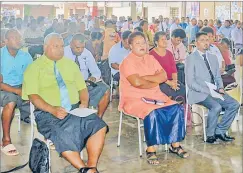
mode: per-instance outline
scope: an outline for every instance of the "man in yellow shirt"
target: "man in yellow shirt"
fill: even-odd
[[[37,124],[38,130],[46,139],[50,139],[54,144],[57,151],[60,154],[76,168],[81,172],[97,172],[97,165],[98,159],[102,151],[104,143],[105,135],[108,130],[107,124],[95,114],[82,118],[68,113],[71,110],[79,107],[83,108],[87,108],[89,99],[88,92],[83,77],[80,72],[78,66],[71,60],[64,57],[64,43],[62,38],[59,34],[53,33],[46,36],[44,43],[44,55],[38,59],[32,64],[27,69],[24,75],[22,98],[25,100],[29,100],[34,104],[36,108],[34,112],[35,118]],[[85,146],[87,146],[88,156],[89,154],[87,165],[80,159],[80,153]]]

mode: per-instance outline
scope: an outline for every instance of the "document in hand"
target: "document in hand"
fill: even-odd
[[[86,108],[77,108],[75,109],[70,111],[69,113],[76,116],[81,117],[86,117],[97,112],[97,110],[90,109]]]
[[[217,86],[216,86],[213,84],[205,81],[205,82],[207,85],[209,87],[211,96],[215,98],[218,98],[224,101],[225,100],[221,94],[215,91],[216,89],[217,91]]]

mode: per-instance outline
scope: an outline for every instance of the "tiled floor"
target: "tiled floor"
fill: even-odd
[[[118,149],[117,142],[119,119],[119,113],[117,110],[117,102],[115,99],[106,112],[104,119],[110,127],[110,131],[106,139],[106,143],[98,166],[100,173],[242,173],[242,111],[241,114],[239,124],[236,124],[238,131],[230,133],[236,137],[236,141],[231,144],[212,145],[206,144],[202,141],[202,130],[201,126],[192,128],[188,128],[187,136],[182,145],[190,154],[189,159],[181,159],[164,151],[164,146],[158,146],[158,154],[161,164],[158,166],[152,166],[147,164],[144,153],[142,158],[139,157],[137,128],[136,124],[136,120],[129,118],[124,118],[124,122],[122,130],[121,145]],[[6,156],[1,153],[1,171],[3,171],[24,163],[28,160],[30,139],[29,141],[30,131],[30,126],[23,123],[21,125],[21,132],[19,135],[16,128],[18,127],[17,118],[15,118],[11,129],[12,141],[18,149],[21,155],[14,157],[10,157]],[[75,173],[77,172],[68,162],[61,158],[59,158],[56,152],[52,150],[51,154],[52,160],[52,173]],[[23,169],[15,173],[26,173],[30,172],[28,166]],[[86,150],[84,153],[84,158],[87,159]],[[144,142],[144,152],[146,146]]]

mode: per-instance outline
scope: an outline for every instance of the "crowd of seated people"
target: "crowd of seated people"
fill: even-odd
[[[242,24],[239,20],[234,24],[230,21],[225,21],[223,27],[221,21],[205,20],[202,27],[196,19],[192,19],[186,18],[170,20],[161,16],[150,24],[147,19],[138,18],[135,22],[130,18],[120,17],[118,22],[114,14],[109,20],[104,16],[96,17],[75,15],[67,19],[60,15],[58,19],[48,20],[41,16],[36,19],[33,17],[2,19],[1,38],[1,72],[0,79],[3,135],[1,147],[2,152],[10,156],[19,154],[18,150],[11,141],[10,129],[16,107],[20,110],[21,120],[26,123],[30,123],[30,102],[34,104],[35,108],[34,114],[38,130],[46,139],[50,139],[53,143],[57,152],[83,173],[98,172],[97,167],[98,160],[103,148],[108,125],[102,120],[110,101],[110,92],[109,86],[111,77],[119,84],[119,110],[142,119],[144,123],[144,128],[147,147],[146,153],[148,163],[154,165],[160,164],[154,145],[171,144],[169,151],[185,159],[190,155],[181,147],[180,142],[184,140],[186,134],[185,125],[185,104],[201,104],[209,110],[207,122],[207,143],[214,144],[219,141],[231,142],[235,139],[226,133],[234,120],[240,106],[239,102],[224,91],[227,86],[237,81],[234,77],[236,66],[243,66],[242,40]],[[84,118],[74,116],[67,112],[78,107],[97,109],[97,113]],[[206,82],[216,85],[218,93],[222,96],[223,100],[211,96]],[[82,161],[79,154],[86,145],[89,157],[87,164]],[[218,114],[224,109],[222,120],[218,123]],[[236,64],[232,54],[235,54]],[[40,57],[36,57],[37,53]]]

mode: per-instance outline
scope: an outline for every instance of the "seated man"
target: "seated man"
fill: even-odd
[[[25,44],[30,45],[41,45],[43,44],[43,40],[44,40],[42,31],[38,28],[37,27],[37,23],[36,19],[32,19],[30,22],[30,24],[29,28],[26,29],[23,35],[25,43]]]
[[[44,43],[44,55],[42,56],[29,66],[24,75],[23,94],[22,98],[26,100],[28,99],[33,103],[36,108],[34,112],[35,118],[39,132],[47,139],[51,140],[55,146],[58,153],[63,157],[82,173],[97,173],[97,166],[98,160],[103,148],[105,136],[107,129],[107,125],[95,113],[86,117],[80,117],[67,113],[71,110],[79,107],[82,108],[87,108],[89,98],[85,83],[77,65],[69,59],[64,57],[64,51],[63,47],[64,43],[62,38],[59,34],[53,33],[46,36]],[[80,153],[85,146],[87,146],[88,158],[87,167],[80,157]]]
[[[19,154],[17,150],[11,142],[10,133],[10,128],[12,120],[14,116],[14,111],[16,107],[20,109],[21,119],[27,123],[31,122],[29,117],[30,113],[29,103],[25,102],[21,99],[23,74],[28,65],[32,63],[32,59],[30,55],[20,50],[21,46],[21,36],[19,32],[15,29],[11,29],[6,31],[5,38],[5,44],[7,45],[1,48],[1,80],[0,85],[1,89],[0,94],[1,101],[0,106],[3,107],[2,114],[2,122],[3,132],[2,145],[1,150],[7,155],[17,155]]]
[[[80,70],[84,77],[85,81],[89,84],[88,87],[89,96],[90,98],[89,105],[94,107],[98,107],[98,116],[102,118],[103,115],[109,103],[109,94],[110,96],[109,88],[106,84],[101,81],[101,73],[97,65],[93,56],[90,51],[88,51],[85,47],[85,36],[81,34],[78,34],[74,35],[71,42],[69,46],[64,47],[64,52],[65,56],[73,60],[78,65]]]
[[[202,105],[209,110],[208,114],[207,125],[207,138],[206,142],[214,144],[217,143],[217,139],[227,142],[235,139],[226,135],[226,133],[230,127],[238,111],[239,107],[239,103],[234,99],[225,93],[218,63],[217,57],[209,52],[210,41],[207,33],[203,32],[199,32],[196,36],[196,42],[197,50],[188,56],[186,60],[185,74],[186,76],[186,83],[188,87],[188,104],[197,104]],[[207,86],[206,82],[216,85],[217,89],[216,92],[222,95],[224,100],[217,98],[211,96],[209,87]],[[224,107],[225,112],[220,122],[218,124],[218,117],[222,109]]]
[[[214,39],[214,32],[212,28],[210,27],[205,27],[200,30],[201,31],[207,33],[207,34],[209,38],[209,45],[210,43],[209,50],[207,50],[211,52],[210,53],[215,55],[217,57],[219,66],[220,72],[223,73],[225,69],[225,64],[224,59],[218,47],[213,44],[215,40]]]
[[[114,80],[115,81],[119,82],[120,78],[119,70],[119,66],[120,64],[123,60],[130,52],[130,48],[128,42],[128,36],[133,32],[129,31],[124,31],[122,34],[122,40],[116,44],[112,47],[109,53],[109,63],[111,68],[111,72],[113,76]]]
[[[43,53],[43,40],[44,40],[42,31],[38,28],[36,19],[32,19],[30,22],[30,24],[29,28],[26,29],[23,35],[25,43],[25,46],[29,46],[29,48],[28,50],[33,59],[37,53],[38,54],[42,55]]]

